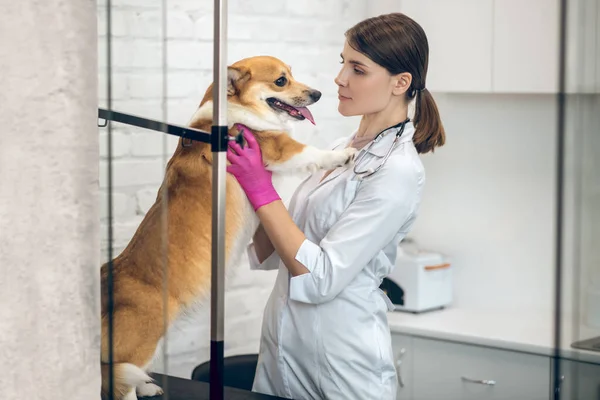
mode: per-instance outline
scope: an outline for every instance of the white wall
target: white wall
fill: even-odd
[[[412,235],[424,247],[444,252],[452,258],[455,275],[455,306],[494,311],[498,309],[511,310],[516,313],[533,309],[551,310],[553,303],[552,280],[554,268],[555,173],[556,102],[554,96],[534,95],[439,95],[437,99],[447,132],[447,144],[433,154],[423,158],[428,177],[421,212]]]
[[[93,2],[75,2],[63,0],[21,0],[3,2],[0,17],[0,165],[0,358],[1,399],[93,399],[99,397],[100,377],[100,318],[100,293],[98,267],[99,248],[98,171],[98,142],[96,134],[96,87],[95,8]]]
[[[411,234],[422,247],[444,252],[451,257],[455,273],[455,306],[494,312],[511,312],[517,317],[538,314],[551,324],[555,303],[555,273],[557,133],[557,98],[551,95],[437,94],[436,97],[448,135],[446,146],[423,158],[427,174],[427,181],[421,213]],[[567,98],[566,131],[565,220],[562,283],[563,324],[573,338],[584,338],[600,334],[600,263],[598,220],[600,216],[600,183],[597,156],[600,151],[597,132],[600,122],[597,111],[600,97],[596,95],[572,95]]]
[[[167,93],[166,114],[162,110],[163,82],[161,27],[161,0],[114,0],[113,5],[113,109],[178,124],[186,124],[195,110],[212,78],[212,27],[213,9],[211,0],[169,0],[167,15]],[[298,1],[294,2],[229,0],[228,63],[244,57],[261,54],[273,55],[292,65],[295,78],[323,91],[323,98],[311,108],[317,123],[316,128],[306,121],[297,124],[295,135],[302,141],[321,146],[355,128],[356,118],[343,118],[337,112],[337,89],[333,81],[339,67],[338,63],[344,40],[343,31],[367,15],[366,0]],[[176,138],[165,138],[162,134],[116,124],[113,136],[114,195],[113,199],[115,255],[125,246],[153,201],[163,176],[163,166],[176,144]],[[225,355],[257,351],[263,309],[275,277],[275,272],[250,272],[242,265],[241,273],[231,281],[226,294],[226,318]],[[174,328],[168,339],[168,374],[189,377],[194,366],[209,359],[210,322],[208,309]],[[100,129],[101,161],[102,246],[104,263],[106,261],[107,235],[106,215],[107,211],[107,154],[105,129]],[[106,41],[106,9],[103,1],[98,7],[100,73],[99,78],[101,105],[105,105],[106,69],[105,45]],[[298,179],[291,179],[281,193],[284,200],[288,200]],[[163,370],[163,361],[157,361],[155,370]]]

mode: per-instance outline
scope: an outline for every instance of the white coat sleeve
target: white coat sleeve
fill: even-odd
[[[414,214],[418,200],[418,175],[415,169],[404,163],[399,173],[375,175],[361,184],[354,200],[318,244],[307,240],[302,243],[295,257],[297,261],[303,264],[310,272],[290,278],[290,299],[306,303],[317,304],[327,302],[339,294],[369,262],[373,258],[389,243],[393,240],[404,224]]]
[[[247,254],[251,271],[252,270],[273,270],[278,269],[279,265],[280,258],[275,250],[271,255],[261,263],[259,262],[253,242],[247,246]]]
[[[256,254],[256,251],[253,243],[250,243],[247,247],[247,254],[251,271],[252,270],[271,270],[278,269],[281,260],[279,256],[275,250],[267,259],[260,263]],[[333,149],[338,146],[342,143],[347,140],[347,137],[340,137],[328,144],[327,148]]]

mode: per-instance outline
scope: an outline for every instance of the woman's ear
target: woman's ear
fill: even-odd
[[[393,95],[402,95],[407,92],[411,85],[412,81],[412,76],[409,72],[406,72],[395,75],[393,78]]]

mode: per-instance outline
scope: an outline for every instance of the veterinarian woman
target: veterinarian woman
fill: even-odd
[[[331,148],[352,146],[358,149],[355,165],[314,173],[301,183],[293,196],[288,211],[273,187],[270,174],[263,166],[260,150],[249,132],[243,131],[250,145],[242,148],[231,141],[229,171],[234,174],[254,207],[261,223],[248,250],[252,269],[279,269],[275,285],[264,312],[259,358],[253,391],[296,399],[395,399],[397,384],[389,329],[386,314],[391,304],[379,287],[382,280],[393,268],[398,244],[411,229],[418,212],[425,176],[418,153],[427,153],[444,144],[445,134],[434,99],[426,88],[428,45],[425,33],[417,23],[403,14],[395,13],[364,20],[347,31],[341,58],[341,69],[335,81],[338,87],[340,113],[345,116],[363,115],[358,127],[354,133],[336,141]],[[408,103],[416,97],[414,121],[407,120]]]

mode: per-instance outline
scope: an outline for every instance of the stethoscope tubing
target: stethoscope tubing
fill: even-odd
[[[368,151],[376,142],[380,136],[382,134],[392,128],[387,128],[377,134],[375,138],[371,142],[368,146],[355,162],[353,172],[362,179],[372,175],[380,170],[385,164],[403,133],[407,122],[411,121],[408,117],[406,120],[401,123],[400,128],[396,134],[394,140],[392,144],[385,155],[381,163],[375,169],[371,168],[361,171],[357,171],[357,167],[364,157]]]

